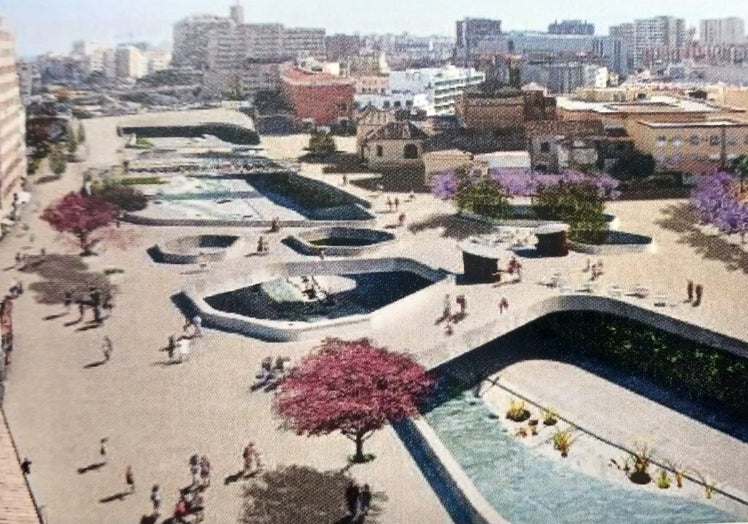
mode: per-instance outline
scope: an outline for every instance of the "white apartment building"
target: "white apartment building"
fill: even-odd
[[[147,64],[147,71],[149,74],[157,71],[166,69],[170,67],[172,56],[170,52],[161,50],[149,50],[145,56]]]
[[[242,6],[238,4],[231,7],[231,17],[223,17],[208,15],[196,15],[177,22],[174,27],[174,36],[173,65],[178,66],[190,66],[200,69],[217,70],[240,69],[248,62],[278,62],[308,56],[322,59],[326,56],[325,43],[325,30],[310,28],[287,28],[280,24],[245,24]]]
[[[455,113],[455,98],[469,87],[481,84],[485,81],[485,74],[472,68],[460,68],[451,65],[439,68],[408,69],[403,71],[392,71],[389,78],[390,94],[409,93],[417,94],[422,93],[426,94],[428,102],[432,107],[432,115],[451,115]]]
[[[25,111],[20,99],[19,79],[16,65],[13,35],[0,17],[0,219],[13,215],[15,197],[21,190],[21,183],[26,175],[25,118]]]
[[[743,18],[733,17],[727,17],[729,18],[701,20],[699,30],[699,41],[702,46],[712,47],[730,45],[744,44],[746,42],[745,25]]]
[[[37,64],[33,62],[18,62],[16,66],[19,78],[19,86],[22,99],[26,99],[39,93],[42,87],[41,76]]]
[[[660,16],[649,19],[638,19],[634,21],[635,39],[635,62],[637,66],[650,65],[654,60],[677,61],[681,60],[681,54],[687,43],[687,33],[684,19],[667,16]]]
[[[128,81],[137,79],[145,76],[148,72],[148,61],[143,51],[137,47],[132,45],[121,45],[117,47],[115,56],[116,64],[116,77],[120,80]]]

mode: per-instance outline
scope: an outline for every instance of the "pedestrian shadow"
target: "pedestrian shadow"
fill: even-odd
[[[165,361],[156,361],[151,363],[151,366],[166,367],[167,367],[181,363],[177,360],[169,360]]]
[[[100,360],[102,361],[98,361],[92,362],[83,366],[83,369],[88,369],[95,368],[101,366],[106,363],[106,360]]]
[[[236,482],[244,478],[250,478],[256,476],[257,472],[252,473],[247,475],[245,475],[244,471],[239,471],[238,473],[231,474],[224,478],[224,485],[228,485]]]
[[[9,271],[15,269],[16,269],[17,266],[16,265],[12,265],[2,269],[4,270],[2,271]]]
[[[122,491],[124,492],[119,492],[109,496],[103,498],[99,500],[99,503],[105,504],[117,500],[122,501],[132,493],[128,491]]]
[[[54,314],[43,317],[43,320],[47,321],[52,320],[56,320],[54,319],[60,318],[66,315],[68,313],[64,312],[62,313]]]
[[[96,471],[100,469],[106,465],[106,462],[100,462],[98,463],[93,463],[83,467],[78,468],[77,470],[78,474],[83,474],[87,473],[91,471]]]
[[[94,323],[96,324],[91,324],[77,328],[76,331],[81,332],[96,329],[102,326],[102,324],[100,323]]]
[[[156,514],[152,514],[148,515],[143,515],[141,518],[140,524],[156,524],[158,521],[159,516]]]
[[[80,323],[82,321],[80,320],[73,320],[75,321],[71,321],[64,323],[64,327],[69,327]]]

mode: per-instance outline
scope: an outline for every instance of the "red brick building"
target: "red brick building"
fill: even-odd
[[[355,90],[355,84],[352,79],[335,76],[331,74],[301,69],[292,64],[286,64],[281,69],[281,81],[283,96],[292,107],[298,123],[313,122],[317,125],[330,125],[336,123],[342,119],[350,119],[353,107]]]

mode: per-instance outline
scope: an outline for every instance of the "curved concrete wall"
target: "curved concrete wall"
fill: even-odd
[[[531,307],[506,313],[498,320],[472,330],[416,355],[417,360],[431,369],[484,345],[509,332],[549,314],[565,311],[592,311],[606,313],[631,319],[661,330],[713,346],[748,359],[748,343],[639,306],[608,297],[589,295],[558,295],[538,302]],[[414,456],[421,457],[419,465],[429,471],[446,490],[446,497],[460,504],[466,522],[473,524],[502,524],[507,522],[486,500],[430,426],[423,420],[407,420],[398,434]],[[445,495],[442,490],[440,499]]]
[[[380,230],[357,228],[335,227],[327,227],[306,231],[289,236],[286,240],[291,247],[302,254],[311,255],[318,255],[323,248],[328,256],[354,256],[371,253],[382,246],[393,242],[396,238],[394,234]],[[372,244],[363,246],[325,246],[315,245],[310,242],[332,237],[364,240],[372,242]]]
[[[246,249],[246,241],[237,235],[196,235],[176,238],[155,246],[156,252],[162,262],[174,264],[193,264],[201,260],[215,262],[223,260]],[[233,241],[225,247],[202,246],[203,241],[213,239],[233,239]]]
[[[188,299],[194,309],[199,312],[205,326],[238,333],[271,341],[290,341],[331,336],[339,333],[342,326],[362,329],[391,322],[413,307],[440,299],[446,291],[445,287],[454,287],[454,278],[449,278],[446,271],[429,267],[413,260],[402,258],[387,258],[383,259],[368,259],[294,262],[283,264],[272,264],[249,274],[244,274],[226,282],[205,282],[182,291],[182,295]],[[273,278],[307,275],[330,275],[385,271],[409,271],[435,283],[367,315],[355,315],[312,323],[304,322],[276,321],[254,318],[213,309],[203,298],[264,282]]]
[[[448,342],[442,342],[416,355],[417,359],[428,368],[436,367],[488,343],[520,327],[552,313],[568,311],[593,311],[627,318],[661,330],[730,352],[744,358],[748,358],[748,342],[722,334],[638,305],[632,304],[620,299],[599,295],[574,294],[554,296],[541,300],[526,308],[513,310],[493,321],[453,337]]]
[[[122,219],[127,222],[140,225],[157,226],[207,227],[270,227],[273,221],[264,219],[236,220],[192,219],[177,219],[146,217],[133,213],[125,213]],[[372,215],[372,218],[363,220],[281,220],[277,223],[282,227],[296,227],[301,228],[327,226],[346,226],[355,227],[365,225],[374,225],[376,221]]]

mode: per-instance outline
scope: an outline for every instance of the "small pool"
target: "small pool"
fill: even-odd
[[[431,409],[424,417],[486,499],[501,515],[514,524],[558,523],[629,524],[686,524],[724,522],[740,522],[739,518],[708,504],[690,501],[682,497],[662,495],[614,484],[576,471],[567,466],[535,453],[504,430],[488,406],[469,392],[464,392]]]
[[[328,237],[330,238],[325,238],[310,240],[308,242],[313,245],[319,247],[326,247],[330,246],[339,247],[359,247],[372,245],[377,243],[379,241],[361,238],[339,237]]]
[[[216,310],[258,319],[312,322],[360,314],[367,314],[425,288],[434,282],[409,271],[384,271],[338,275],[302,276],[285,278],[281,277],[258,284],[207,297],[204,301]]]

